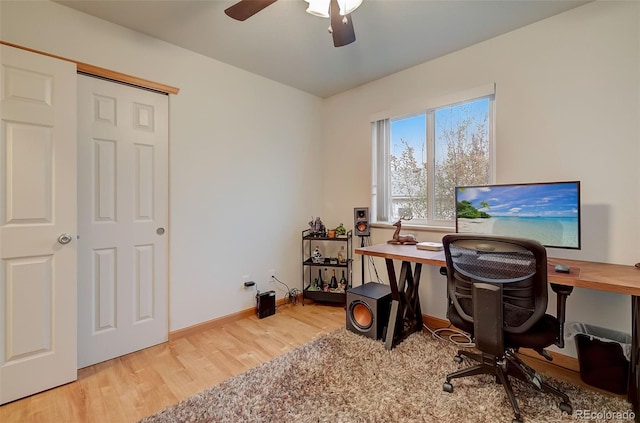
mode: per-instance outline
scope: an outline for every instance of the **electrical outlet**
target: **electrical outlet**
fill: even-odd
[[[269,281],[274,281],[276,276],[276,270],[274,269],[269,269],[267,272],[267,274]]]
[[[242,276],[242,287],[247,287],[247,282],[250,282],[251,280],[250,275],[247,274]]]

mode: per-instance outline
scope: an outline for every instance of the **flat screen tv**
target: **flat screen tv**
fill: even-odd
[[[581,249],[580,227],[580,181],[556,182],[511,184],[476,186],[463,186],[455,188],[456,216],[456,233],[481,233],[533,239],[538,241],[546,247],[573,249]]]

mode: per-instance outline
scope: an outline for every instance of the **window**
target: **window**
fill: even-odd
[[[374,149],[374,163],[372,212],[373,222],[391,222],[403,217],[412,219],[412,224],[435,226],[453,226],[455,213],[454,188],[461,185],[480,185],[493,183],[493,108],[494,96],[492,85],[490,94],[472,97],[434,107],[418,113],[377,120],[371,124]]]

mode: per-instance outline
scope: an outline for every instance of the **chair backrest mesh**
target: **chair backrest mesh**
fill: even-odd
[[[530,240],[481,235],[457,234],[444,236],[443,241],[447,263],[449,296],[460,316],[469,322],[473,322],[473,311],[471,297],[472,283],[479,282],[502,285],[504,329],[508,332],[519,333],[528,330],[546,311],[547,299],[546,251],[539,243]]]

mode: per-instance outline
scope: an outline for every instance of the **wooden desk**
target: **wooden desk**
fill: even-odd
[[[385,258],[392,294],[392,307],[385,342],[386,349],[391,349],[395,343],[399,342],[411,333],[422,330],[422,318],[418,293],[420,274],[422,264],[446,267],[444,252],[438,252],[419,250],[413,245],[378,244],[372,246],[356,248],[355,254]],[[632,349],[629,380],[628,397],[636,415],[636,421],[640,421],[640,345],[640,269],[633,266],[601,263],[564,259],[548,258],[549,265],[548,280],[555,284],[599,290],[630,295],[632,302]],[[561,274],[554,271],[553,266],[559,262],[570,266],[572,270],[570,274]],[[400,278],[397,280],[393,260],[402,261]],[[411,263],[415,266],[412,273]]]

